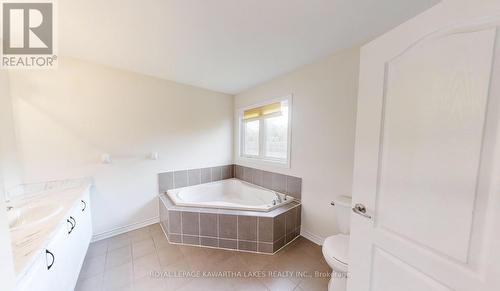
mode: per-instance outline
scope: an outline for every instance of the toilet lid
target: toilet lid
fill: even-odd
[[[337,235],[331,236],[326,239],[323,245],[324,253],[327,256],[347,265],[348,263],[348,257],[349,235],[339,234]]]

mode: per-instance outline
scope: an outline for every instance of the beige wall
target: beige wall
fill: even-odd
[[[0,70],[0,290],[12,290],[14,286],[14,267],[12,258],[10,234],[7,221],[6,207],[4,198],[4,187],[7,188],[18,183],[20,178],[16,162],[14,130],[12,116],[12,105],[9,92],[8,80],[6,72]]]
[[[358,83],[359,47],[340,52],[264,84],[245,91],[235,97],[235,105],[236,109],[274,98],[293,94],[291,165],[291,169],[267,165],[239,161],[235,151],[235,160],[240,164],[296,176],[303,177],[303,194],[302,233],[320,243],[326,237],[337,232],[334,215],[334,210],[329,204],[337,195],[350,195],[352,179],[357,91]],[[235,127],[234,149],[238,148],[237,132]]]
[[[232,162],[232,136],[233,96],[214,92],[142,75],[64,57],[55,71],[13,71],[10,76],[11,91],[13,98],[19,153],[25,182],[29,182],[85,176],[94,176],[96,188],[92,194],[94,233],[98,234],[129,225],[143,222],[157,217],[157,173],[170,170],[220,165]],[[103,153],[109,153],[113,160],[113,164],[102,164],[99,159]],[[152,151],[159,152],[160,161],[146,160],[146,155]]]
[[[343,51],[262,85],[248,90],[234,97],[227,95],[68,58],[61,59],[57,70],[10,72],[10,83],[13,100],[19,158],[25,183],[82,176],[94,176],[97,189],[92,194],[94,205],[94,230],[96,234],[156,218],[157,173],[170,170],[219,165],[231,162],[237,144],[233,137],[233,125],[234,109],[272,98],[293,94],[292,152],[291,169],[240,162],[240,164],[302,177],[303,181],[303,232],[318,240],[336,232],[334,212],[329,202],[336,196],[350,194],[351,188],[359,50],[355,48]],[[100,163],[100,155],[110,153],[114,162],[108,165]],[[160,161],[147,160],[145,156],[152,151],[160,152]]]
[[[20,183],[21,181],[21,175],[18,158],[16,144],[16,140],[14,128],[13,111],[13,106],[10,94],[7,71],[0,71],[0,151],[0,174],[3,178],[4,188],[8,189]]]

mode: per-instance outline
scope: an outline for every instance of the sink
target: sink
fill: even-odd
[[[7,212],[8,216],[9,226],[11,230],[15,230],[28,227],[37,225],[49,219],[58,214],[62,211],[63,207],[61,205],[54,203],[45,203],[47,204],[32,205],[28,205],[21,207],[13,209]]]

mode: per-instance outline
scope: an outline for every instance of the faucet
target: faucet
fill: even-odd
[[[278,192],[274,192],[275,196],[276,196],[276,200],[278,203],[282,203],[282,199]]]
[[[9,196],[8,197],[6,192],[5,194],[6,198],[5,202],[6,206],[6,210],[9,211],[13,209],[13,206],[8,204],[12,203],[11,202]]]
[[[13,209],[14,207],[11,205],[9,205],[11,201],[9,200],[11,199],[6,199],[5,202],[6,206],[6,210],[9,211]]]
[[[13,206],[8,204],[11,202],[9,193],[6,191],[4,191],[5,205],[6,203],[6,210],[9,211],[13,209]]]

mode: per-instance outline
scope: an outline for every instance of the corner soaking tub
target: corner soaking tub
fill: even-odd
[[[292,197],[236,179],[235,178],[181,188],[168,190],[167,193],[171,200],[178,206],[200,207],[226,209],[245,210],[265,212],[270,211],[285,204],[292,202],[294,200]],[[277,195],[281,197],[281,202],[278,202]]]

